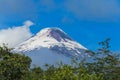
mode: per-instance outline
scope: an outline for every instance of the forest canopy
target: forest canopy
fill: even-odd
[[[115,54],[115,53],[110,51],[109,49],[110,47],[109,43],[110,39],[106,39],[105,41],[99,43],[99,44],[101,47],[97,52],[89,51],[90,52],[94,54],[91,59],[94,61],[92,62],[87,62],[84,60],[83,60],[80,62],[74,59],[73,58],[72,63],[71,65],[63,64],[62,62],[58,64],[58,67],[56,67],[53,65],[45,65],[46,69],[42,69],[41,67],[37,67],[31,68],[30,67],[32,61],[29,57],[22,54],[14,53],[10,51],[12,50],[6,47],[7,46],[0,47],[0,80],[120,80],[120,60],[119,53]]]

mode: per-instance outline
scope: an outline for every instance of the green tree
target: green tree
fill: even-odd
[[[10,48],[9,50],[8,48],[4,46],[5,47],[0,47],[0,80],[22,80],[23,76],[24,78],[25,76],[29,70],[30,68],[31,59],[28,57],[27,56],[15,53],[12,53]]]
[[[119,78],[120,72],[120,62],[119,55],[114,53],[109,50],[110,46],[109,43],[110,39],[106,39],[105,41],[99,43],[99,45],[103,46],[99,49],[98,48],[98,52],[95,52],[94,58],[94,62],[88,63],[87,64],[88,71],[91,73],[96,73],[98,75],[99,74],[103,74],[104,75],[104,79],[102,80],[120,80],[120,76]]]

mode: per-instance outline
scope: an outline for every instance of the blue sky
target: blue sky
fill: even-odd
[[[0,35],[2,40],[0,42],[4,42],[7,41],[8,37],[10,36],[14,35],[13,37],[20,36],[22,36],[15,39],[16,45],[19,41],[19,43],[28,38],[39,31],[43,28],[48,27],[58,27],[62,29],[70,36],[75,40],[80,43],[82,44],[89,49],[94,50],[98,48],[98,42],[102,41],[109,37],[110,39],[111,37],[111,49],[115,51],[120,51],[119,44],[120,46],[120,1],[118,0],[71,0],[0,0]],[[22,39],[21,41],[17,40],[18,39]],[[14,32],[14,30],[18,31],[18,32]],[[13,41],[14,38],[10,39]],[[25,26],[31,26],[29,27],[25,28],[27,27]],[[14,34],[18,34],[19,33],[19,35],[15,35]],[[23,29],[22,30],[22,31],[19,30]],[[11,33],[11,35],[10,34],[8,33]],[[28,36],[23,36],[26,35]]]

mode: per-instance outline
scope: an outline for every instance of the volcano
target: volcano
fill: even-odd
[[[76,58],[81,59],[91,56],[87,53],[86,52],[87,48],[86,48],[79,43],[78,43],[75,41],[70,37],[62,30],[58,28],[45,28],[43,29],[34,36],[24,42],[20,44],[14,48],[14,51],[24,54],[28,56],[32,59],[32,65],[41,66],[43,66],[45,64],[52,64],[52,65],[57,63],[61,61],[65,64],[70,64],[72,58]]]

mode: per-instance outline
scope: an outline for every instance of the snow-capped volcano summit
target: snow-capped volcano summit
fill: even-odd
[[[44,29],[43,29],[34,36],[26,41],[22,43],[16,47],[15,47],[14,51],[20,52],[25,54],[31,57],[33,62],[33,64],[39,63],[37,62],[45,64],[46,63],[51,64],[52,62],[52,64],[56,62],[62,61],[64,64],[64,62],[67,63],[68,61],[68,59],[76,57],[78,58],[87,57],[90,55],[84,52],[88,49],[86,48],[80,44],[71,39],[65,32],[58,28],[46,28]]]
[[[46,28],[42,30],[36,35],[41,36],[52,37],[53,38],[60,42],[63,41],[65,41],[65,39],[73,40],[68,36],[67,35],[65,32],[58,28]]]

